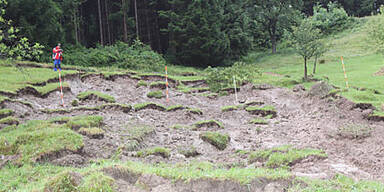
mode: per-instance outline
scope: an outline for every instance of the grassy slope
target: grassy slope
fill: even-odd
[[[361,19],[360,24],[353,28],[327,38],[326,41],[331,44],[329,51],[322,56],[319,60],[324,60],[325,64],[318,64],[317,72],[315,77],[320,78],[328,78],[330,83],[341,88],[346,88],[340,57],[344,57],[350,87],[373,89],[380,91],[384,89],[384,76],[374,76],[373,74],[377,72],[383,67],[384,61],[382,56],[374,52],[374,47],[369,43],[367,38],[366,23],[371,17]],[[263,69],[264,72],[270,72],[283,75],[288,75],[299,82],[303,76],[304,70],[302,57],[294,53],[292,49],[282,49],[279,54],[274,55],[267,53],[252,53],[245,58],[246,62],[254,64]],[[348,92],[343,92],[342,95],[356,102],[372,103],[378,108],[384,101],[384,95],[380,94],[373,94],[372,91],[358,91],[355,89],[349,89]],[[264,74],[263,81],[273,81],[283,77],[273,77]],[[313,63],[313,59],[309,61],[308,72],[312,75]],[[303,83],[308,88],[314,83]]]

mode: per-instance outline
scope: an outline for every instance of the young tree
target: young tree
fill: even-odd
[[[299,0],[251,0],[251,6],[254,8],[253,11],[255,17],[254,19],[263,26],[266,31],[268,31],[269,36],[272,47],[272,53],[276,53],[277,45],[278,35],[281,34],[284,29],[290,26],[297,16],[299,14],[297,10],[298,7],[301,7],[303,1]]]
[[[297,27],[293,27],[293,32],[290,38],[298,54],[302,56],[304,60],[304,79],[306,80],[308,79],[307,72],[307,61],[318,53],[320,49],[323,45],[321,41],[320,40],[321,34],[320,30],[314,27],[312,23],[309,19],[306,19],[302,21],[302,23]]]

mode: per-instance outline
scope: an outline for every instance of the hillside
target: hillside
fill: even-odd
[[[218,93],[210,92],[204,72],[198,69],[170,67],[170,98],[168,103],[165,97],[165,76],[161,73],[143,73],[134,71],[79,68],[71,66],[63,70],[62,76],[64,84],[64,108],[61,103],[57,72],[53,72],[50,65],[25,62],[2,61],[0,67],[0,191],[207,191],[384,191],[383,137],[384,133],[383,122],[368,118],[373,111],[367,104],[372,104],[380,111],[382,93],[381,76],[373,75],[381,69],[382,58],[366,47],[364,27],[360,27],[339,34],[329,39],[334,45],[325,55],[314,78],[325,79],[341,90],[330,94],[321,92],[327,85],[310,82],[301,87],[302,66],[301,59],[288,49],[277,55],[258,53],[249,56],[246,60],[261,68],[264,73],[259,79],[250,80],[237,90],[239,103],[235,100],[234,89],[225,89]],[[339,56],[344,56],[352,89],[344,90],[344,81]]]

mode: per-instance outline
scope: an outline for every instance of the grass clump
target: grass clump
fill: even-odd
[[[227,146],[228,142],[229,144],[230,139],[229,135],[225,134],[223,134],[216,132],[204,132],[206,133],[201,133],[199,136],[202,140],[209,143],[214,146],[218,149],[220,150],[224,150]]]
[[[6,117],[11,116],[14,112],[10,109],[0,109],[0,119]]]
[[[12,129],[8,130],[6,129],[0,130],[0,135],[4,136],[7,140],[7,145],[10,145],[13,150],[11,150],[10,154],[20,154],[18,161],[23,162],[35,162],[43,159],[49,154],[65,150],[73,151],[77,151],[84,146],[82,136],[76,133],[68,128],[64,125],[59,125],[48,122],[49,121],[34,120],[18,126],[16,129]],[[0,142],[0,149],[5,146]]]
[[[47,192],[58,192],[56,191],[65,192],[71,192],[78,191],[78,186],[80,185],[82,178],[82,176],[78,173],[66,171],[63,172],[55,176],[46,183],[45,186],[44,191]]]
[[[164,97],[163,92],[159,90],[160,91],[152,91],[147,94],[147,97],[152,98],[160,99]]]
[[[75,107],[79,106],[79,101],[76,99],[74,99],[71,103],[72,106]]]
[[[164,106],[159,104],[148,102],[144,103],[142,103],[136,104],[134,105],[134,109],[137,111],[149,108],[154,109],[161,111],[166,111],[167,108]]]
[[[249,155],[249,163],[252,163],[257,161],[264,162],[264,164],[268,167],[275,168],[279,167],[286,168],[310,156],[315,156],[320,158],[324,158],[328,156],[326,154],[324,151],[315,149],[300,149],[292,148],[291,146],[287,145],[270,149],[253,152]]]
[[[117,102],[116,101],[114,97],[107,94],[96,91],[85,91],[87,92],[83,92],[77,95],[77,99],[81,100],[85,100],[89,99],[93,97],[95,97],[100,100],[111,103]]]
[[[151,87],[149,88],[155,88],[166,89],[166,82],[162,81],[154,81],[156,82],[151,82],[149,86]]]
[[[253,124],[264,125],[269,124],[267,123],[269,122],[264,119],[260,118],[257,118],[253,119],[248,123]]]
[[[77,117],[70,118],[70,120],[65,124],[69,127],[75,130],[82,128],[100,127],[102,125],[103,121],[103,117],[101,116],[75,116]]]
[[[351,139],[362,139],[370,136],[373,129],[370,127],[366,125],[363,125],[352,124],[348,125],[342,126],[338,128],[338,133],[337,133],[339,136]]]
[[[201,110],[197,108],[189,108],[186,110],[190,113],[198,115],[203,115],[203,114],[202,110]]]
[[[215,127],[223,129],[224,127],[222,123],[216,120],[202,120],[204,121],[199,121],[194,124],[194,126],[196,129],[204,127]]]
[[[200,155],[200,154],[194,146],[183,146],[178,148],[178,152],[186,157],[186,158],[193,157]]]
[[[137,88],[140,87],[147,87],[148,85],[149,84],[145,81],[141,80],[139,80],[136,86]]]
[[[155,148],[151,148],[147,149],[137,152],[137,156],[140,157],[146,157],[150,155],[160,156],[164,158],[169,158],[170,156],[170,149],[165,148],[161,147],[153,147]]]
[[[29,86],[35,89],[40,95],[44,96],[48,94],[57,90],[60,90],[60,85],[57,83],[49,83],[44,86]],[[67,82],[63,82],[62,85],[63,90],[65,89],[69,89],[70,87],[68,83]]]
[[[175,106],[171,106],[166,109],[166,111],[174,111],[186,109],[185,108],[183,105],[173,105]]]
[[[79,192],[114,192],[114,186],[115,180],[112,178],[103,174],[104,173],[98,172],[94,172],[84,178],[84,181],[79,188]]]
[[[99,128],[80,128],[78,132],[81,134],[94,139],[100,139],[104,137],[104,135],[105,131]]]
[[[128,131],[128,135],[129,135],[127,139],[130,140],[135,140],[138,142],[142,142],[146,136],[147,136],[155,132],[154,128],[150,126],[146,125],[142,125],[132,124],[126,126]]]
[[[225,106],[221,108],[221,111],[224,112],[233,111],[238,109],[238,106]]]
[[[18,125],[19,123],[19,119],[15,117],[11,116],[7,116],[9,117],[6,117],[2,119],[0,119],[0,124],[13,125]]]
[[[193,127],[187,125],[175,124],[176,125],[172,125],[171,128],[174,129],[192,129]]]
[[[273,115],[271,116],[276,117],[277,113],[275,108],[272,106],[267,105],[267,106],[260,107],[256,106],[250,106],[245,108],[246,111],[252,114],[256,115],[260,115],[264,116]]]

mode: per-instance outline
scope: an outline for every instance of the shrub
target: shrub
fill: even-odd
[[[350,16],[349,18],[348,15],[345,10],[336,3],[331,2],[327,4],[327,8],[324,8],[320,6],[319,5],[314,7],[314,13],[312,18],[311,16],[311,20],[314,25],[324,33],[327,34],[331,34],[329,33],[340,31],[346,28],[353,20]]]
[[[83,66],[103,67],[107,67],[114,66],[121,68],[137,70],[146,71],[157,71],[162,70],[162,66],[165,65],[165,61],[163,57],[159,54],[151,50],[150,47],[137,40],[131,45],[121,42],[114,44],[115,45],[87,49],[82,47],[70,47],[65,50],[65,58],[67,64]]]
[[[212,92],[217,92],[225,88],[232,87],[234,86],[234,79],[232,78],[235,78],[237,86],[238,86],[247,81],[251,81],[252,79],[260,77],[260,73],[259,69],[254,66],[248,65],[242,62],[236,62],[233,66],[224,68],[214,68],[208,67],[205,71],[207,75],[207,79],[206,80]]]

